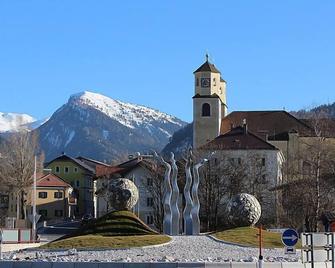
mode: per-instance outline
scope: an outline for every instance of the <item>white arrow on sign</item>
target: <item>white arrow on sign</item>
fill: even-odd
[[[41,216],[41,214],[36,214],[35,217],[35,222],[37,223],[39,220]],[[33,222],[33,216],[34,215],[30,214],[29,213],[28,218],[30,221],[31,222]]]
[[[289,240],[293,241],[298,239],[298,237],[294,235],[290,235],[292,236],[285,236],[284,235],[283,240]]]

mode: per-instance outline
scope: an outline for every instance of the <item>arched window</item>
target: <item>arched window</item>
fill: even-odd
[[[202,106],[202,116],[207,117],[209,117],[211,115],[210,106],[208,103],[204,103]]]

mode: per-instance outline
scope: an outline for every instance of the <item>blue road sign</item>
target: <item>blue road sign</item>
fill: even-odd
[[[297,231],[293,229],[286,229],[282,234],[282,241],[284,245],[288,247],[292,247],[296,245],[298,241],[299,237]]]

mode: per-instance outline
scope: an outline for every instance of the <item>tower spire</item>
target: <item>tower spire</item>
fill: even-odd
[[[207,51],[205,56],[206,58],[207,63],[208,62],[209,56]]]

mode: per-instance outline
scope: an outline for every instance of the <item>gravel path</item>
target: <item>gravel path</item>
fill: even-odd
[[[137,262],[201,262],[205,261],[212,262],[243,261],[253,261],[257,260],[258,252],[256,248],[241,247],[218,242],[209,237],[204,235],[198,236],[176,236],[172,238],[172,242],[166,245],[147,248],[137,248],[121,250],[80,251],[72,256],[67,256],[67,251],[61,252],[42,252],[31,250],[19,253],[15,253],[15,256],[7,254],[5,258],[18,258],[21,260],[26,258],[33,259],[38,255],[38,260],[67,261],[100,261],[109,262],[114,261]],[[283,262],[290,261],[298,261],[301,254],[291,255],[284,255],[283,249],[266,249],[263,254],[265,261],[279,261]]]

